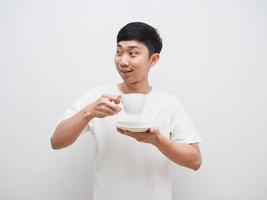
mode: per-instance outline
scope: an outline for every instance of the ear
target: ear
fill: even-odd
[[[150,64],[151,67],[155,65],[158,61],[160,58],[160,54],[158,53],[156,53],[152,55],[149,60]]]

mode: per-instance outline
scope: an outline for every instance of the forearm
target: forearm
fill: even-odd
[[[64,148],[74,143],[75,141],[79,136],[82,131],[85,127],[90,121],[93,117],[85,110],[87,109],[82,109],[82,110],[72,117],[69,118],[61,122],[57,127],[53,135],[50,140],[52,148],[55,149],[59,149]]]
[[[196,170],[200,168],[201,162],[201,156],[200,151],[197,144],[184,144],[176,143],[173,141],[161,135],[160,134],[157,138],[156,142],[154,144],[164,155],[177,164]]]

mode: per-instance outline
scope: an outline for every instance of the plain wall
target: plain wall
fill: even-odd
[[[203,157],[203,164],[200,170],[196,172],[179,166],[172,165],[173,181],[173,200],[193,200],[197,199],[206,200],[262,200],[266,199],[267,159],[266,153],[267,133],[266,123],[267,105],[267,83],[266,79],[267,55],[267,0],[212,0],[200,1],[194,0],[184,1],[180,0],[172,1],[146,0],[126,1],[50,0],[46,1],[36,0],[0,0],[0,162],[0,200],[7,200],[59,200],[81,200],[90,199],[92,175],[92,166],[94,162],[94,143],[90,134],[83,135],[69,148],[57,151],[51,149],[49,140],[55,128],[57,119],[74,101],[86,91],[96,86],[121,81],[114,68],[113,57],[116,45],[115,40],[118,30],[127,23],[133,21],[144,21],[158,28],[163,39],[164,44],[160,62],[151,71],[151,84],[174,94],[184,103],[203,139],[201,146]]]

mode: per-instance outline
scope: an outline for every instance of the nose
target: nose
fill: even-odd
[[[120,64],[122,67],[126,67],[129,66],[129,57],[128,56],[124,54],[124,55],[121,56]]]

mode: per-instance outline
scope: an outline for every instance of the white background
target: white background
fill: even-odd
[[[0,177],[0,200],[60,200],[81,200],[90,199],[94,144],[92,137],[88,134],[82,135],[75,144],[66,149],[57,151],[51,150],[49,140],[54,130],[57,119],[74,101],[86,91],[96,86],[120,81],[113,64],[113,58],[116,44],[115,40],[118,30],[128,22],[137,21],[144,21],[158,28],[163,39],[164,43],[160,61],[151,72],[151,83],[178,96],[186,107],[203,139],[201,146],[203,157],[203,164],[200,170],[195,172],[172,164],[173,180],[173,200],[226,200],[261,200],[266,199],[267,159],[266,152],[267,132],[266,123],[267,105],[267,83],[266,79],[267,55],[267,0],[195,0],[181,1],[138,0],[132,1],[122,0],[118,1],[60,0],[0,0]]]

